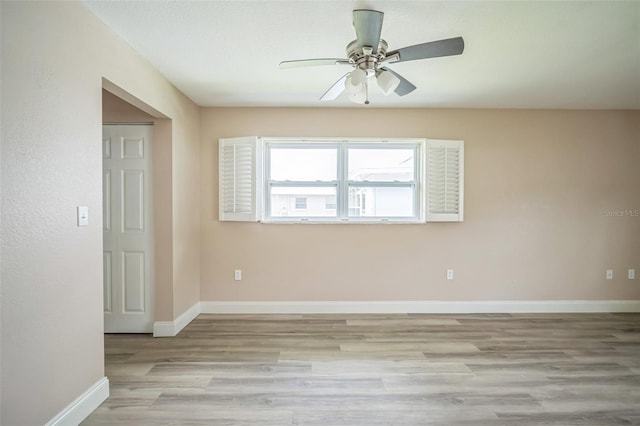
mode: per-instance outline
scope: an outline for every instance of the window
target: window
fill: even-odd
[[[307,219],[320,220],[337,217],[335,209],[326,209],[326,197],[336,198],[338,194],[338,144],[303,144],[294,142],[270,141],[266,140],[265,145],[265,219],[275,221],[286,221]]]
[[[330,195],[325,197],[325,209],[330,210],[336,210],[337,206],[336,196],[334,195]]]
[[[295,208],[298,209],[307,209],[307,198],[305,197],[296,197],[295,200]]]
[[[463,155],[463,141],[435,141],[420,139],[400,139],[392,141],[319,139],[305,140],[290,138],[239,138],[220,140],[220,220],[246,220],[274,222],[395,222],[462,221]],[[247,148],[247,140],[253,140],[252,150]],[[256,214],[247,214],[247,209]]]
[[[377,143],[353,141],[322,141],[304,143],[265,140],[265,184],[265,219],[273,221],[289,221],[295,217],[301,220],[326,221],[419,221],[423,215],[420,210],[421,188],[419,180],[421,141],[386,143]]]
[[[349,192],[348,217],[371,218],[391,218],[417,220],[421,217],[420,204],[420,185],[418,172],[421,144],[417,142],[412,144],[349,145],[347,149],[347,183]]]

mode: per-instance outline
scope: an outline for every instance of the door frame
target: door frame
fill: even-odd
[[[102,89],[110,93],[130,107],[134,107],[148,115],[148,120],[128,114],[119,114],[114,118],[106,117],[103,109],[103,118],[100,128],[101,133],[103,124],[153,124],[154,128],[152,162],[152,174],[153,178],[152,199],[153,228],[154,240],[153,245],[154,261],[152,291],[154,296],[153,305],[153,317],[156,324],[163,321],[173,321],[173,195],[171,190],[173,181],[172,170],[172,120],[153,107],[106,79],[102,77]],[[101,160],[102,162],[102,149],[100,149]]]

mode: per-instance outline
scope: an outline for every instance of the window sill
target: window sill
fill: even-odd
[[[374,224],[378,225],[406,225],[425,224],[426,220],[396,219],[388,219],[384,220],[380,219],[362,220],[323,220],[313,218],[315,219],[286,219],[282,220],[276,219],[265,219],[260,222],[264,224],[310,224],[347,225],[351,224],[356,225],[370,225]]]

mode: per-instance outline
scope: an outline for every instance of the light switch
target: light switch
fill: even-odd
[[[77,209],[77,219],[78,225],[79,227],[88,226],[89,222],[88,221],[88,206],[78,206]]]

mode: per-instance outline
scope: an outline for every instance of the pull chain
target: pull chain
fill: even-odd
[[[368,93],[368,78],[366,78],[364,82],[365,88],[365,105],[367,105],[369,104]]]

